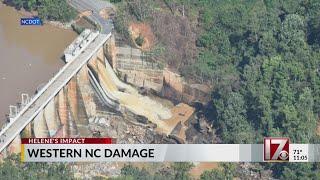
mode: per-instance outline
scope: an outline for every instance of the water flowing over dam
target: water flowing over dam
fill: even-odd
[[[147,117],[150,121],[156,124],[162,128],[166,128],[163,120],[171,118],[171,113],[169,109],[164,107],[160,104],[146,96],[140,95],[137,90],[126,84],[120,81],[109,64],[106,60],[104,61],[99,59],[93,63],[90,63],[90,66],[95,68],[99,77],[100,84],[106,92],[110,93],[111,97],[114,97],[121,106],[126,108],[136,114]]]

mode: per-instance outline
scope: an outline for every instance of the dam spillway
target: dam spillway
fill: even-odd
[[[88,124],[88,119],[97,113],[97,106],[94,99],[97,96],[105,100],[105,104],[117,111],[124,109],[138,115],[143,116],[156,125],[167,132],[170,132],[172,128],[169,127],[162,121],[171,117],[170,109],[165,107],[148,97],[139,94],[137,90],[119,80],[117,76],[106,59],[104,52],[104,45],[111,35],[100,34],[74,59],[69,61],[30,101],[0,132],[0,153],[8,146],[9,153],[15,152],[19,152],[19,147],[16,147],[19,141],[20,135],[23,137],[77,137],[86,134],[81,134],[81,130]]]

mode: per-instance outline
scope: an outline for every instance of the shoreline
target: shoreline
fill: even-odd
[[[51,25],[61,29],[71,30],[77,33],[72,27],[72,24],[76,23],[75,22],[75,20],[71,20],[73,21],[67,23],[63,23],[59,21],[45,21],[44,24]]]
[[[43,21],[43,25],[51,25],[58,28],[67,30],[71,30],[75,32],[72,27],[71,25],[75,23],[76,21],[75,19],[71,21],[66,23],[63,23],[59,21],[47,21],[49,20]],[[2,6],[6,6],[12,8],[20,15],[24,17],[31,17],[38,16],[38,15],[37,11],[28,11],[23,8],[22,8],[19,10],[14,7],[4,3],[3,1],[0,1],[0,9]]]

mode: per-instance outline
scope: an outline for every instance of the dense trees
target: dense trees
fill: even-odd
[[[195,179],[194,177],[190,176],[189,172],[194,165],[191,163],[172,163],[169,168],[163,167],[159,169],[152,173],[143,168],[139,168],[134,166],[130,164],[124,166],[121,170],[121,176],[114,178],[120,180],[124,179],[151,180],[188,180]],[[233,179],[236,175],[236,164],[232,163],[220,163],[219,168],[203,172],[200,177],[201,180],[210,180],[214,179],[218,180]]]
[[[250,124],[246,121],[245,117],[246,113],[246,109],[244,99],[240,93],[236,93],[232,92],[227,97],[223,97],[216,101],[215,102],[217,108],[218,114],[218,120],[221,127],[221,137],[226,141],[232,143],[249,143],[253,141],[254,136]]]
[[[193,164],[191,163],[175,163],[171,164],[170,168],[166,170],[161,169],[153,173],[148,172],[147,170],[143,168],[141,169],[130,164],[124,166],[121,170],[121,176],[113,179],[118,179],[120,180],[125,179],[146,180],[154,179],[155,180],[172,180],[176,179],[183,180],[187,180],[192,179],[190,176],[189,172],[193,166]]]
[[[67,22],[74,18],[76,14],[75,10],[70,7],[69,6],[66,1],[67,0],[5,0],[6,3],[14,5],[17,9],[24,8],[30,11],[36,10],[41,18],[45,20],[56,20],[64,22]]]
[[[213,180],[211,179],[220,180],[224,180],[226,179],[223,173],[222,172],[222,171],[215,169],[210,171],[206,171],[201,175],[200,179],[203,180]]]
[[[198,76],[189,76],[214,85],[213,94],[213,104],[217,116],[210,118],[217,128],[220,136],[224,143],[261,143],[264,136],[282,136],[289,137],[293,143],[313,143],[320,140],[316,132],[317,122],[320,112],[319,105],[320,101],[319,90],[320,77],[319,68],[320,61],[319,22],[319,13],[320,1],[313,0],[307,1],[279,1],[275,0],[269,1],[256,0],[252,1],[242,1],[211,1],[212,5],[207,0],[207,6],[203,7],[200,2],[197,7],[201,12],[199,24],[202,31],[197,40],[197,45],[200,52],[196,63],[187,67]],[[275,177],[282,179],[316,178],[319,173],[315,164],[286,165],[283,164],[264,168],[271,168]],[[220,174],[214,170],[212,176],[219,178]]]
[[[289,179],[297,180],[300,179],[319,179],[320,177],[319,167],[319,163],[277,163],[270,166],[273,171],[274,177],[278,179],[284,179],[282,180]]]
[[[58,20],[63,22],[67,22],[74,18],[76,14],[74,9],[70,8],[66,2],[66,0],[39,0],[40,5],[38,9],[39,15],[41,17],[50,20]]]
[[[320,15],[314,10],[320,6],[320,1],[265,1],[261,0],[249,1],[204,1],[197,2],[193,8],[199,11],[199,33],[197,43],[199,53],[197,62],[184,68],[191,72],[189,78],[195,78],[203,82],[214,84],[213,95],[213,105],[217,112],[217,117],[211,119],[220,130],[223,142],[261,142],[263,136],[289,136],[294,143],[308,143],[317,138],[315,131],[319,110],[319,85],[320,81],[319,70],[320,59],[318,35],[320,28],[319,23],[315,21]],[[188,1],[181,0],[181,4],[188,4]]]
[[[18,155],[13,155],[8,157],[3,161],[5,162],[0,163],[0,179],[50,179],[54,180],[65,179],[73,179],[73,175],[70,170],[65,164],[59,163],[21,163],[20,160],[20,156]]]

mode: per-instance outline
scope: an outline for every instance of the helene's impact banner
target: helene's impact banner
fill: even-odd
[[[285,161],[294,162],[319,162],[319,158],[320,145],[316,144],[291,144],[288,138],[264,138],[264,144],[115,144],[115,139],[109,138],[27,138],[22,140],[21,149],[21,160],[24,162],[110,162],[114,161],[123,162],[270,162],[281,162]]]

